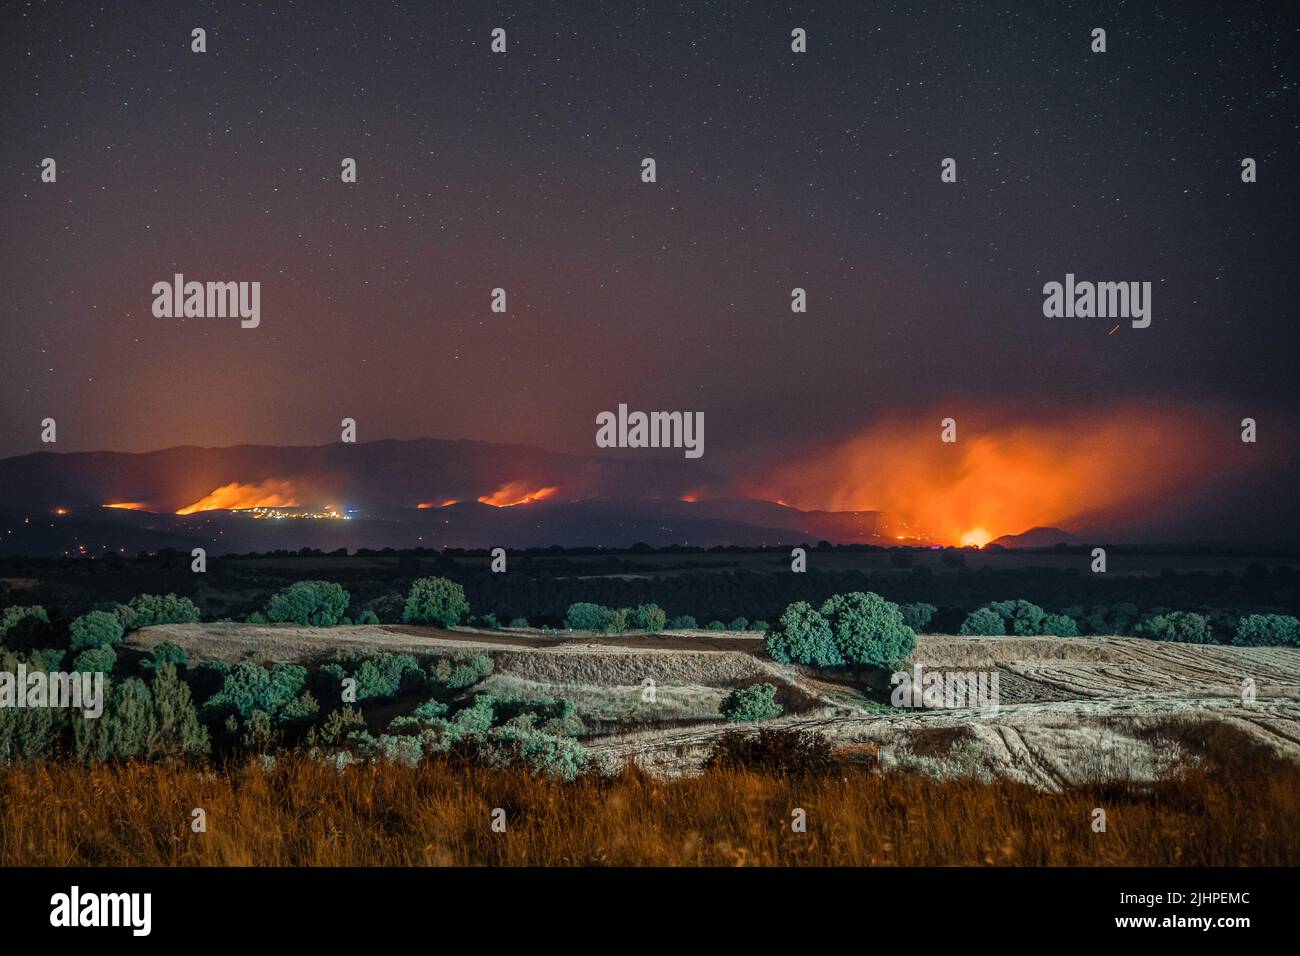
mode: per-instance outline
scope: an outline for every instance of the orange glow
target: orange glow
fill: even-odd
[[[1052,420],[1028,423],[982,408],[936,410],[918,419],[885,419],[839,445],[779,467],[765,480],[745,490],[754,497],[785,501],[805,510],[880,511],[884,522],[881,532],[892,537],[980,547],[1000,536],[1044,526],[1086,527],[1103,521],[1112,525],[1147,513],[1215,470],[1205,438],[1217,425],[1187,411],[1137,404],[1083,413],[1065,413]],[[941,420],[955,414],[959,428],[956,444],[940,441]]]
[[[420,510],[441,508],[450,506],[459,503],[459,499],[448,499],[438,503],[433,503],[429,502],[421,503],[417,506]]]
[[[109,509],[117,509],[137,511],[142,511],[147,510],[145,502],[121,502],[117,503],[111,503],[101,506]]]
[[[482,496],[476,499],[481,503],[497,507],[510,507],[518,505],[525,505],[550,498],[557,493],[558,487],[554,486],[544,487],[530,491],[530,483],[523,481],[514,481],[501,486],[490,495]]]
[[[219,487],[200,500],[177,511],[177,515],[188,515],[198,512],[214,510],[236,510],[256,508],[298,507],[296,492],[291,482],[279,479],[270,479],[257,484],[248,484],[233,482]]]
[[[68,509],[60,507],[54,509],[53,512],[56,515],[60,516],[64,516],[68,514]]]

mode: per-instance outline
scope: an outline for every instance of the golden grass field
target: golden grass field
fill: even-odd
[[[1251,747],[1226,728],[1184,728],[1204,756],[1178,777],[1152,786],[1114,784],[1050,793],[1012,782],[938,781],[918,775],[844,767],[822,777],[799,778],[737,770],[711,770],[698,777],[663,782],[635,771],[562,783],[505,770],[487,770],[436,760],[414,768],[389,764],[359,765],[340,770],[294,756],[266,770],[254,763],[213,767],[180,764],[95,766],[55,763],[0,773],[0,863],[7,865],[331,865],[581,865],[655,866],[824,865],[1292,865],[1300,863],[1300,767]],[[807,833],[791,832],[792,809],[807,811]],[[191,832],[192,809],[206,811],[207,832]],[[491,830],[492,809],[505,809],[506,833]],[[1093,832],[1095,807],[1106,810],[1107,832]]]

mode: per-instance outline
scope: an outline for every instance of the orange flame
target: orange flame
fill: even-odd
[[[1047,424],[1010,423],[983,409],[959,413],[957,443],[941,442],[941,421],[952,412],[936,411],[919,420],[885,419],[832,449],[777,468],[766,480],[747,490],[756,497],[784,501],[806,510],[881,511],[888,535],[951,544],[982,546],[1000,535],[1021,533],[1035,527],[1104,520],[1111,523],[1149,508],[1213,470],[1203,436],[1213,428],[1186,411],[1136,405],[1083,414],[1069,414]]]
[[[558,486],[549,486],[529,491],[530,483],[523,481],[514,481],[501,486],[490,495],[482,496],[476,499],[481,503],[496,507],[510,507],[518,505],[525,505],[553,497],[558,491]]]
[[[418,504],[417,508],[420,510],[433,509],[447,507],[459,503],[459,499],[448,499],[438,503],[427,502]]]
[[[237,510],[255,508],[298,507],[297,496],[293,485],[289,480],[269,479],[257,484],[249,484],[234,482],[219,487],[200,500],[177,511],[177,515],[187,515],[208,510]]]
[[[142,511],[147,510],[145,502],[120,502],[116,503],[111,503],[101,506],[109,509],[116,509],[138,511]]]

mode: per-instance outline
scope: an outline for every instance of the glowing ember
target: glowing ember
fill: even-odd
[[[427,502],[418,504],[418,509],[423,510],[447,507],[459,503],[459,499],[448,499],[438,503]]]
[[[137,511],[142,511],[147,510],[145,502],[119,502],[106,504],[102,506],[104,508]]]
[[[554,486],[544,487],[529,491],[530,484],[523,481],[514,481],[501,486],[490,495],[482,496],[476,499],[481,503],[496,507],[509,507],[529,504],[547,499],[555,495],[558,491],[558,487]]]
[[[177,515],[187,515],[209,510],[239,510],[259,508],[290,508],[299,506],[293,484],[286,480],[270,479],[257,484],[249,484],[234,482],[219,487],[200,500],[177,511]]]
[[[753,497],[785,501],[805,510],[880,511],[886,523],[883,532],[893,537],[981,547],[1001,535],[1021,533],[1035,527],[1118,523],[1148,513],[1181,489],[1213,472],[1216,466],[1205,450],[1204,435],[1213,429],[1190,412],[1135,404],[1111,409],[1070,414],[1042,423],[1012,421],[990,409],[967,408],[956,444],[940,442],[941,409],[918,420],[885,420],[835,447],[777,468],[768,479],[745,490]]]

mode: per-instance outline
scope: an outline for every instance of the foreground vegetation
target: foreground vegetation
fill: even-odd
[[[1056,795],[1009,782],[939,781],[916,775],[812,763],[795,772],[726,764],[689,779],[660,783],[631,768],[611,777],[589,776],[569,783],[520,770],[487,769],[443,757],[414,767],[386,762],[335,768],[301,757],[270,763],[119,763],[84,767],[46,763],[0,772],[0,865],[571,865],[1292,865],[1300,863],[1300,829],[1294,826],[1294,808],[1300,804],[1300,767],[1270,757],[1225,728],[1199,725],[1175,731],[1201,749],[1202,759],[1176,779],[1150,786],[1109,782]],[[796,808],[806,812],[806,833],[792,829]],[[1106,832],[1093,829],[1097,808],[1106,813]],[[195,832],[196,810],[202,810],[203,832]]]

